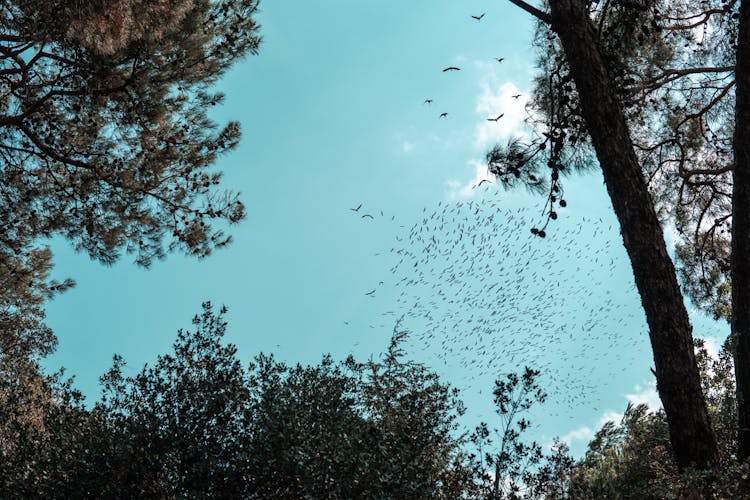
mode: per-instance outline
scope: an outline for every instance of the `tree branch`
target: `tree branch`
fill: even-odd
[[[531,14],[539,20],[551,26],[551,16],[537,8],[527,3],[522,0],[509,0],[510,2]]]

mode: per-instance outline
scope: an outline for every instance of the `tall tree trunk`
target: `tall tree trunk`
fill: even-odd
[[[624,245],[630,258],[636,283],[646,315],[655,364],[658,391],[666,413],[672,444],[678,465],[683,468],[693,465],[704,470],[718,464],[718,454],[716,441],[710,425],[695,358],[691,327],[672,262],[668,254],[660,224],[633,148],[628,127],[600,51],[595,28],[581,0],[551,0],[551,26],[560,38],[580,99],[584,118],[603,172],[605,183],[621,228]]]
[[[750,457],[750,7],[745,1],[740,4],[740,18],[735,70],[736,88],[735,130],[733,143],[735,159],[733,176],[732,253],[731,267],[732,301],[731,333],[735,370],[738,419],[738,460],[743,461]]]

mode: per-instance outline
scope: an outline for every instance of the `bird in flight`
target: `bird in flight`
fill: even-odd
[[[356,212],[359,211],[362,206],[362,203],[361,203],[355,208],[351,208],[349,209]]]
[[[474,15],[470,16],[474,19],[478,21],[482,21],[481,20],[485,15],[487,13],[482,13],[482,14],[478,16]]]
[[[460,68],[454,66],[451,66],[447,67],[442,70],[443,72],[454,71],[460,71]]]
[[[448,113],[446,112],[444,112],[439,115],[439,118],[444,118],[448,116]]]
[[[487,121],[493,121],[497,123],[499,119],[503,117],[504,115],[504,113],[502,113],[495,118],[487,118]]]
[[[519,99],[517,98],[521,97],[522,94],[518,94],[510,96],[515,99]]]
[[[489,183],[490,181],[488,179],[484,179],[482,180],[471,189],[473,189],[480,186],[484,183]]]
[[[374,294],[376,291],[374,288],[372,291],[365,293],[365,295],[374,296]]]
[[[371,215],[369,214],[365,214],[361,216],[361,218],[365,218],[368,217],[372,219],[373,219],[375,218]]]
[[[425,99],[424,102],[424,104],[430,104],[434,101],[431,99]]]
[[[502,63],[503,62],[505,58],[501,57],[502,58],[495,58],[495,59],[498,63]]]

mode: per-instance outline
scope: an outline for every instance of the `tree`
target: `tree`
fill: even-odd
[[[550,13],[542,12],[522,1],[510,0],[533,14],[557,35],[568,74],[551,75],[559,78],[565,90],[576,91],[578,116],[574,120],[567,116],[562,120],[564,109],[569,107],[570,98],[548,102],[553,107],[546,110],[551,129],[547,131],[551,144],[548,165],[551,170],[550,208],[555,202],[562,162],[560,154],[566,141],[578,142],[582,134],[568,134],[568,129],[585,132],[601,167],[609,195],[620,224],[624,244],[629,256],[647,320],[656,369],[658,387],[668,420],[673,450],[681,467],[695,465],[701,468],[714,467],[718,459],[716,444],[703,398],[693,348],[692,330],[672,262],[667,252],[662,230],[633,145],[627,119],[608,63],[603,56],[598,29],[592,22],[587,5],[578,0],[550,1]],[[518,179],[528,159],[523,153],[510,155],[504,152],[489,155],[491,169],[502,178],[511,174]]]
[[[733,143],[734,155],[732,202],[732,236],[731,259],[732,313],[731,322],[735,372],[736,378],[738,414],[738,460],[746,460],[750,459],[750,143],[750,47],[750,10],[744,1],[739,8],[739,23],[735,65],[736,95],[735,122]]]
[[[496,380],[493,392],[496,413],[500,416],[501,424],[500,429],[492,429],[483,422],[475,430],[472,436],[472,441],[479,452],[478,463],[476,467],[483,483],[483,496],[489,499],[522,498],[531,477],[531,472],[540,462],[543,456],[541,447],[537,442],[526,443],[520,438],[532,423],[524,416],[536,403],[543,403],[546,399],[546,394],[536,381],[540,372],[526,367],[522,374],[508,373],[505,378]],[[496,443],[493,435],[498,438]]]
[[[73,285],[72,279],[59,282],[49,280],[48,276],[51,266],[51,252],[45,248],[34,248],[17,256],[0,248],[0,259],[7,267],[7,272],[0,273],[0,364],[16,361],[37,359],[48,354],[54,349],[56,342],[51,330],[43,324],[44,316],[43,306],[46,300]]]
[[[338,365],[326,356],[319,365],[311,367],[287,366],[265,357],[257,358],[252,377],[254,416],[251,447],[255,451],[253,494],[263,497],[286,498],[460,498],[464,492],[473,491],[474,474],[460,448],[461,441],[454,435],[458,427],[456,418],[464,412],[456,391],[441,383],[438,377],[419,364],[403,360],[401,345],[407,334],[396,329],[388,349],[381,360],[358,363],[352,358]]]
[[[99,0],[93,1],[3,0],[0,4],[0,238],[0,264],[3,268],[3,310],[14,309],[16,299],[38,308],[39,301],[28,297],[58,285],[39,285],[44,251],[35,248],[42,239],[61,234],[79,250],[108,265],[116,261],[123,251],[134,255],[137,263],[146,266],[172,249],[203,257],[230,240],[214,222],[237,223],[243,216],[243,207],[235,194],[215,192],[221,175],[211,169],[218,156],[237,145],[240,127],[234,121],[219,129],[208,117],[208,108],[221,103],[222,95],[210,92],[211,85],[239,58],[258,49],[257,0]],[[40,317],[37,309],[28,315],[5,314],[2,350],[24,341],[25,331],[50,336],[42,325],[23,324]],[[13,341],[5,337],[12,327],[20,332]]]
[[[455,390],[441,383],[436,375],[420,365],[405,361],[399,346],[405,335],[398,332],[382,360],[335,362],[327,356],[316,366],[289,366],[261,354],[246,368],[238,361],[235,346],[222,342],[227,329],[223,310],[215,311],[207,302],[190,329],[179,331],[171,353],[160,356],[154,364],[126,377],[124,360],[116,356],[112,369],[102,377],[103,397],[91,410],[87,410],[80,395],[59,377],[43,379],[48,396],[39,407],[38,417],[44,425],[13,428],[13,419],[0,412],[0,429],[18,429],[18,435],[6,449],[0,447],[0,495],[80,497],[162,497],[317,498],[458,498],[474,489],[474,472],[456,434],[456,418],[463,410]],[[7,401],[8,416],[28,400]]]
[[[702,343],[698,342],[697,356],[711,419],[717,430],[717,440],[719,445],[720,465],[710,485],[705,483],[705,471],[690,470],[680,473],[672,454],[664,411],[629,404],[620,422],[606,422],[589,443],[585,456],[571,467],[556,467],[565,472],[561,477],[572,498],[687,498],[690,492],[699,493],[701,498],[745,498],[748,494],[748,463],[738,464],[735,458],[737,444],[734,383],[732,375],[732,355],[724,348],[715,359],[709,355]],[[548,488],[551,484],[552,476],[540,472],[536,479],[538,484]],[[567,458],[554,455],[548,457],[555,466],[567,463]]]

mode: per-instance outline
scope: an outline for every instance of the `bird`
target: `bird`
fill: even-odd
[[[496,57],[495,59],[498,63],[502,63],[503,62],[505,58],[504,57],[498,58]]]
[[[495,118],[487,118],[487,121],[493,121],[497,123],[499,119],[503,117],[504,115],[504,113],[502,113]]]
[[[482,13],[482,14],[478,16],[474,15],[470,16],[474,19],[478,21],[482,21],[481,20],[485,15],[487,13]]]
[[[521,94],[518,94],[510,96],[515,99],[517,99],[523,95]]]
[[[375,218],[371,215],[369,214],[365,214],[361,216],[361,218],[365,218],[368,217],[372,219],[373,219]]]
[[[372,296],[374,296],[374,294],[376,291],[374,288],[372,291],[365,293],[365,295]]]
[[[424,104],[432,104],[433,100],[431,99],[425,99],[424,102]]]
[[[444,118],[448,116],[448,113],[446,112],[444,112],[439,115],[439,118]]]
[[[351,208],[349,209],[355,212],[359,211],[362,206],[362,203],[361,203],[355,208]]]
[[[484,183],[486,183],[491,182],[487,179],[484,179],[482,180],[471,189],[473,189],[480,186]]]
[[[442,72],[455,71],[460,71],[460,68],[454,66],[450,66],[443,69]]]

